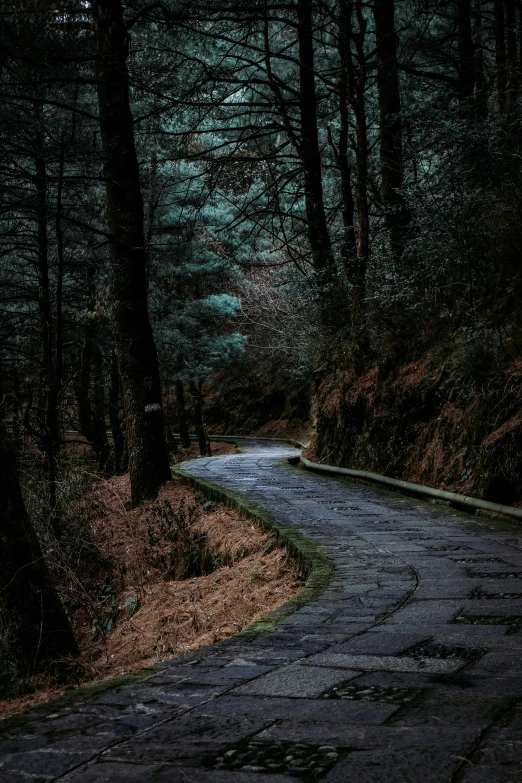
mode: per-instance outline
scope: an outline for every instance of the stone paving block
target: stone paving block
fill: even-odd
[[[518,578],[501,578],[487,577],[482,574],[479,576],[470,576],[468,579],[478,584],[482,589],[488,593],[497,594],[500,599],[505,598],[501,593],[508,594],[515,593],[522,594],[522,579]],[[498,574],[498,569],[493,573]]]
[[[257,717],[253,718],[240,716],[210,715],[192,712],[182,717],[156,727],[132,739],[107,750],[103,758],[136,763],[166,763],[179,765],[184,763],[191,765],[201,763],[207,753],[215,754],[219,749],[226,748],[227,744],[241,740],[262,730],[274,721]]]
[[[303,641],[304,642],[312,640],[319,640],[324,641],[327,647],[333,644],[342,643],[355,636],[354,631],[336,633],[314,634],[307,634],[302,637]],[[340,626],[341,630],[344,626]]]
[[[451,776],[459,766],[461,762],[449,753],[423,748],[422,750],[392,751],[356,751],[350,754],[330,771],[324,779],[324,783],[376,783],[444,783],[450,780]]]
[[[358,655],[327,653],[311,656],[310,663],[318,666],[345,667],[352,670],[374,671],[423,672],[432,674],[453,673],[464,666],[466,661],[458,658],[445,660],[441,659],[421,657],[417,658],[390,656],[364,655]]]
[[[127,705],[133,701],[143,703],[150,706],[155,705],[160,708],[164,705],[171,705],[173,711],[184,706],[192,706],[215,696],[229,688],[226,684],[205,685],[185,681],[176,683],[171,687],[155,687],[151,684],[145,683],[140,687],[135,686],[131,689],[126,689],[116,694],[108,694],[96,700],[98,704],[111,705]]]
[[[468,670],[470,675],[489,676],[494,676],[501,672],[503,677],[522,677],[522,658],[512,650],[508,651],[500,651],[488,652],[484,657],[470,665]]]
[[[52,779],[51,777],[39,775],[34,775],[29,778],[25,773],[13,770],[3,770],[0,765],[0,783],[49,783]]]
[[[379,631],[383,633],[389,633],[394,634],[399,630],[402,632],[412,632],[416,631],[425,633],[426,638],[440,634],[450,633],[456,635],[458,634],[467,637],[489,635],[497,637],[504,637],[508,629],[506,625],[478,625],[459,623],[422,623],[416,624],[407,622],[398,629],[396,624],[390,623],[379,625]]]
[[[253,665],[245,666],[223,667],[207,674],[195,674],[190,678],[189,682],[195,684],[212,685],[226,683],[227,686],[231,687],[235,684],[243,680],[253,679],[271,671],[274,666]]]
[[[477,730],[466,728],[455,732],[452,728],[424,726],[420,727],[370,726],[338,726],[334,723],[311,723],[289,720],[278,721],[255,736],[259,740],[304,742],[308,743],[321,743],[343,748],[366,750],[385,750],[402,751],[408,748],[434,749],[464,754],[478,736]]]
[[[490,599],[484,600],[468,599],[462,603],[462,609],[467,613],[479,615],[485,615],[489,614],[496,615],[518,615],[522,616],[522,599]]]
[[[297,648],[289,649],[285,648],[283,653],[270,645],[265,645],[260,642],[258,642],[252,652],[252,657],[264,662],[268,665],[274,665],[274,668],[290,665],[296,661],[301,659],[307,655],[306,650]]]
[[[29,752],[43,748],[48,744],[47,738],[44,734],[33,736],[22,735],[8,736],[0,739],[0,767],[1,765],[1,760],[9,755]]]
[[[391,625],[420,625],[444,623],[451,621],[457,612],[459,612],[466,603],[464,600],[453,599],[414,600],[406,606],[395,613],[387,622]]]
[[[479,766],[469,766],[465,765],[462,771],[462,775],[460,779],[463,783],[518,783],[522,778],[522,769],[512,768],[510,772],[508,766],[503,769]]]
[[[444,692],[459,691],[463,693],[476,694],[487,696],[522,698],[522,680],[508,677],[481,677],[468,675],[465,668],[461,673],[436,675],[406,674],[386,672],[377,672],[365,674],[356,680],[358,684],[365,684],[386,687],[411,687],[429,689],[434,689]]]
[[[450,582],[442,582],[438,580],[430,584],[423,580],[423,581],[417,593],[418,600],[439,599],[460,599],[467,600],[471,592],[479,580],[473,579],[466,580],[453,580]]]
[[[371,725],[377,725],[385,721],[398,709],[397,705],[391,704],[369,703],[361,701],[351,701],[324,699],[299,699],[271,697],[249,696],[244,695],[224,697],[210,702],[198,709],[198,712],[215,715],[222,714],[246,715],[251,717],[278,720],[294,718],[301,721],[332,721],[344,725],[360,724]]]
[[[519,735],[518,739],[502,741],[487,741],[478,751],[476,755],[477,763],[483,766],[495,768],[514,767],[522,773],[522,739]]]
[[[145,783],[159,783],[165,767],[157,764],[152,765],[102,761],[76,771],[69,776],[68,780],[75,783],[114,783]],[[182,783],[181,771],[176,769],[170,780],[174,783]]]
[[[86,761],[93,755],[89,750],[77,753],[57,750],[50,748],[9,755],[2,759],[0,769],[3,774],[15,771],[27,776],[39,776],[51,778],[57,777]]]
[[[297,664],[280,669],[234,689],[234,694],[243,694],[267,696],[289,696],[295,698],[306,698],[318,696],[332,686],[356,676],[359,672],[341,672],[337,669],[320,668],[309,665],[301,665]]]
[[[402,553],[400,554],[407,553],[420,552],[425,551],[423,547],[417,544],[411,543],[390,541],[386,539],[386,544],[390,551],[393,552]]]
[[[370,632],[340,644],[330,645],[329,649],[329,653],[342,654],[358,654],[395,655],[420,642],[424,641],[427,637],[422,633],[404,633],[389,634],[381,633],[377,632]]]
[[[113,743],[129,739],[135,735],[156,725],[166,718],[173,718],[173,715],[136,716],[132,715],[128,716],[124,715],[116,718],[110,722],[99,720],[98,724],[85,730],[81,734],[69,733],[58,740],[57,736],[53,740],[53,748],[70,751],[81,750],[100,751]]]
[[[506,697],[495,697],[472,693],[470,689],[449,691],[433,690],[423,691],[421,698],[397,711],[388,721],[389,725],[417,726],[430,725],[435,727],[453,725],[456,730],[473,727],[480,731],[487,727],[504,714],[510,703],[510,699]]]
[[[280,775],[267,775],[256,773],[252,773],[196,769],[188,767],[183,768],[165,765],[153,765],[131,764],[119,762],[99,762],[83,770],[79,770],[71,775],[68,779],[73,783],[118,783],[170,783],[288,783],[288,777]]]
[[[490,634],[490,627],[482,626],[482,628],[486,628],[486,633],[482,634],[478,631],[474,632],[469,635],[462,632],[462,627],[456,632],[454,632],[454,626],[450,624],[444,632],[433,635],[433,642],[443,644],[450,646],[459,646],[473,648],[483,648],[489,651],[502,651],[511,650],[515,654],[522,651],[522,639],[518,638],[515,634],[505,635]]]

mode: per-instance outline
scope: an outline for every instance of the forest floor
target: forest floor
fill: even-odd
[[[95,510],[87,534],[97,563],[83,587],[85,603],[72,612],[73,625],[81,648],[82,685],[125,674],[218,641],[232,635],[286,601],[300,586],[283,546],[267,546],[268,534],[235,511],[213,503],[201,503],[192,488],[175,479],[163,486],[157,500],[131,510],[129,476],[125,475],[100,482],[84,502]],[[19,698],[0,701],[0,719],[39,705],[71,689],[41,677],[30,683],[31,692]],[[215,444],[215,454],[235,453],[235,447],[230,444]],[[197,456],[197,444],[182,450],[179,461]]]

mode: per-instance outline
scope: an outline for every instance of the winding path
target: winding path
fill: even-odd
[[[66,781],[77,783],[121,782],[184,783],[284,783],[290,774],[307,783],[319,779],[331,783],[513,783],[522,779],[522,534],[513,526],[472,519],[440,507],[288,468],[280,460],[297,452],[287,446],[250,441],[245,454],[197,460],[184,467],[193,475],[248,495],[284,524],[294,525],[317,544],[337,567],[333,579],[320,595],[284,620],[274,631],[249,639],[238,637],[176,660],[139,682],[54,712],[36,713],[0,741],[0,783]]]

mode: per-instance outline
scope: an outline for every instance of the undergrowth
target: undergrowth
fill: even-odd
[[[229,636],[289,599],[298,586],[293,565],[288,563],[286,549],[268,542],[268,534],[259,530],[252,522],[214,502],[197,498],[192,490],[176,480],[165,484],[156,500],[131,509],[129,476],[117,476],[106,481],[97,476],[88,462],[76,458],[69,464],[64,460],[60,475],[59,509],[61,537],[54,536],[46,503],[45,475],[34,469],[24,471],[24,492],[54,583],[71,621],[81,652],[81,659],[71,662],[68,687],[124,674],[162,659]],[[48,671],[21,683],[7,655],[0,650],[0,717],[49,699],[64,689]]]

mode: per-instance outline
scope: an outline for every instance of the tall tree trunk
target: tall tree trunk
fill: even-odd
[[[477,118],[484,119],[488,117],[488,103],[487,86],[484,65],[484,53],[483,36],[482,17],[481,0],[474,0],[475,36],[475,111]]]
[[[193,412],[194,424],[200,450],[201,456],[211,456],[211,447],[204,423],[204,401],[202,391],[202,381],[190,383],[190,389],[193,401]]]
[[[357,259],[352,281],[353,287],[353,302],[352,323],[360,341],[365,307],[366,275],[369,247],[368,165],[368,148],[366,106],[366,84],[367,78],[366,57],[364,48],[367,26],[361,0],[356,0],[355,6],[348,0],[347,5],[346,21],[349,25],[349,40],[355,43],[355,57],[350,56],[348,60],[348,94],[355,120],[355,146],[356,154],[355,177],[355,201],[357,216],[357,236],[356,251]],[[354,9],[358,28],[354,29],[353,20]]]
[[[4,374],[2,354],[0,352],[0,420],[4,420],[6,411],[5,400],[5,395]]]
[[[518,48],[518,69],[519,87],[520,85],[520,80],[522,77],[522,4],[516,3],[517,26],[519,47]]]
[[[156,152],[154,151],[151,156],[149,183],[148,204],[146,224],[146,250],[147,266],[146,273],[148,285],[149,280],[152,258],[152,241],[153,237],[155,216],[158,202],[157,183],[158,165]]]
[[[54,363],[52,350],[53,329],[50,330],[50,339],[49,376],[46,406],[46,432],[49,444],[49,459],[55,472],[51,480],[55,487],[60,460],[61,436],[59,418],[59,397],[62,390],[64,365],[63,346],[63,288],[65,265],[64,244],[62,222],[62,211],[64,180],[65,143],[61,142],[60,147],[59,172],[58,176],[55,226],[57,258],[56,275],[56,288],[54,312]],[[57,500],[55,495],[51,508],[52,517],[55,526],[59,527],[57,508]]]
[[[355,204],[352,189],[352,168],[349,161],[349,134],[350,124],[348,98],[348,91],[351,51],[351,44],[350,35],[351,23],[349,18],[350,10],[348,0],[340,0],[339,7],[339,18],[338,27],[339,31],[338,48],[341,66],[339,81],[339,115],[340,119],[339,142],[339,163],[343,209],[342,209],[344,232],[342,256],[348,279],[352,277],[355,264],[356,252],[355,219]]]
[[[61,377],[55,377],[55,369],[62,373],[61,344],[61,300],[59,306],[57,325],[60,329],[60,364],[56,368],[53,359],[53,349],[52,306],[49,277],[47,179],[44,139],[39,137],[37,145],[35,186],[37,202],[36,211],[38,251],[38,265],[37,269],[40,339],[40,365],[38,399],[38,428],[31,433],[36,436],[39,448],[44,457],[47,476],[49,496],[49,511],[51,527],[57,536],[61,535],[57,504],[57,480],[60,444],[57,403]],[[63,272],[63,245],[61,239],[61,230],[57,221],[58,257],[58,285],[57,294],[61,295]],[[58,195],[61,202],[61,176]],[[63,158],[61,168],[63,176]]]
[[[472,36],[471,17],[471,0],[457,0],[457,26],[458,48],[459,65],[458,74],[458,87],[459,101],[461,106],[466,114],[471,104],[471,100],[474,92],[476,78],[475,69],[475,47]]]
[[[506,103],[508,107],[513,107],[516,103],[519,79],[517,53],[517,42],[516,19],[515,0],[505,0],[506,52],[506,74],[507,78],[506,89]]]
[[[123,389],[132,501],[134,507],[146,499],[155,497],[160,485],[171,477],[165,437],[158,359],[148,312],[146,276],[147,261],[144,232],[144,213],[130,104],[126,54],[126,33],[123,22],[121,0],[94,0],[92,5],[97,53],[96,71],[104,172],[107,202],[106,216],[110,235],[112,313],[119,370]]]
[[[506,89],[507,85],[506,76],[506,60],[505,37],[505,29],[504,0],[493,0],[494,10],[495,55],[496,71],[496,78],[499,107],[501,111],[505,109],[506,101]]]
[[[0,605],[3,631],[12,654],[17,662],[21,676],[26,677],[44,669],[48,670],[51,664],[63,669],[67,659],[79,655],[78,647],[68,619],[51,580],[39,543],[24,505],[19,485],[14,452],[8,440],[5,424],[0,419],[0,495],[2,499],[0,506],[0,536],[2,556],[2,567],[0,571]]]
[[[404,183],[403,171],[401,102],[397,62],[397,38],[395,30],[394,7],[394,0],[374,0],[373,11],[375,25],[377,64],[377,79],[379,106],[380,132],[380,149],[382,196],[384,204],[386,224],[390,233],[390,241],[393,253],[400,258],[404,251],[405,235],[410,219],[409,214],[402,191]]]
[[[300,125],[301,136],[299,145],[305,184],[305,196],[308,237],[311,249],[314,268],[319,272],[326,270],[333,271],[334,263],[324,204],[320,149],[319,144],[316,89],[315,84],[312,14],[312,0],[298,0],[297,10],[298,22],[299,66],[300,86],[299,91]],[[320,279],[328,279],[329,275],[322,274]]]
[[[184,383],[180,380],[176,380],[175,383],[176,403],[181,445],[185,448],[189,448],[191,444],[190,435],[188,426],[184,390]]]
[[[108,408],[113,442],[114,466],[114,473],[119,474],[125,472],[127,468],[126,460],[124,456],[127,452],[125,445],[125,437],[121,427],[119,398],[120,400],[120,383],[117,357],[114,351],[111,360],[110,381],[109,404]]]
[[[105,407],[102,365],[102,354],[97,340],[95,314],[96,291],[94,281],[95,269],[91,266],[87,272],[86,288],[87,310],[83,329],[84,335],[80,358],[80,370],[76,391],[80,432],[89,442],[96,456],[98,463],[98,469],[105,475],[110,475],[113,471],[115,461],[109,443],[105,418]]]

